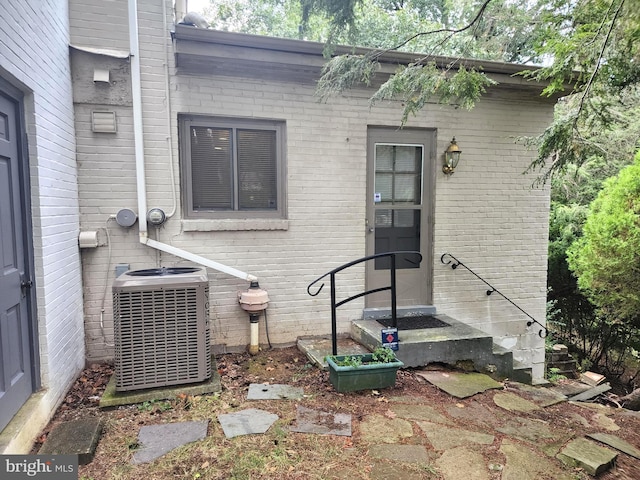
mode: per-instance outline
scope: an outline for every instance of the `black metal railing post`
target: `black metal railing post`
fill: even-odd
[[[332,349],[333,355],[337,355],[337,315],[336,296],[335,273],[332,273],[330,277],[331,281],[331,315],[332,337]]]
[[[391,296],[392,324],[393,328],[397,328],[397,298],[396,268],[396,255],[391,255],[390,259],[391,263]]]
[[[332,338],[332,354],[337,356],[337,307],[338,307],[358,298],[374,293],[391,290],[391,310],[393,326],[397,328],[397,300],[396,296],[397,292],[396,272],[397,264],[396,259],[397,255],[417,256],[417,261],[413,262],[405,257],[405,260],[418,266],[422,260],[422,255],[416,251],[396,251],[375,254],[352,261],[342,265],[316,279],[307,286],[307,293],[311,296],[317,296],[323,289],[325,283],[321,283],[317,290],[312,293],[311,288],[317,283],[329,275],[331,286],[331,316]],[[381,287],[365,291],[347,298],[338,302],[336,298],[336,273],[357,264],[368,261],[390,256],[390,285],[385,287]]]

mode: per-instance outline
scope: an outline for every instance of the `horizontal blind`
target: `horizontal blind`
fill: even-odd
[[[233,182],[231,129],[213,128],[208,127],[192,126],[190,130],[191,158],[191,175],[193,206],[193,210],[233,209]]]
[[[263,210],[274,210],[278,209],[277,200],[277,176],[276,145],[276,132],[272,130],[260,130],[238,129],[237,134],[238,199],[240,210],[258,209]]]

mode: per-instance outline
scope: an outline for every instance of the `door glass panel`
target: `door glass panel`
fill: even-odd
[[[420,240],[422,185],[423,145],[405,145],[375,144],[375,176],[374,180],[375,190],[375,254],[393,251],[420,251]],[[396,257],[396,269],[408,269],[419,268],[414,258]],[[381,258],[374,261],[376,270],[389,269],[391,265],[390,258]]]
[[[388,172],[393,170],[393,146],[389,145],[376,145],[376,170],[380,172],[384,171]]]
[[[394,180],[394,203],[407,202],[414,204],[419,204],[419,185],[416,180],[416,176],[411,174],[396,174]]]
[[[421,213],[419,209],[400,210],[398,209],[382,209],[376,211],[375,240],[375,254],[393,251],[420,251],[420,223]],[[405,258],[399,255],[396,259],[396,269],[406,269],[419,268],[419,264],[415,264],[415,257]],[[378,258],[374,261],[376,270],[389,269],[391,265],[389,257]]]
[[[422,168],[423,150],[422,146],[383,145],[377,144],[375,154],[375,191],[379,199],[378,203],[407,204],[420,205],[422,194]]]
[[[421,162],[421,147],[411,146],[392,146],[392,151],[395,155],[395,170],[397,171],[414,172],[419,169],[419,165]]]

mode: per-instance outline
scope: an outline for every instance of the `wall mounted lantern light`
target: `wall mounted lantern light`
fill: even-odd
[[[450,144],[445,152],[444,157],[443,172],[447,175],[453,174],[458,164],[462,151],[458,146],[454,137],[450,143]]]

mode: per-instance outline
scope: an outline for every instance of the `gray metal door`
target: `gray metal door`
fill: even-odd
[[[433,147],[435,143],[435,132],[431,130],[370,127],[368,132],[367,231],[367,255],[393,251],[419,251],[423,256],[423,262],[415,264],[415,257],[397,258],[397,294],[398,306],[429,304],[431,300],[432,231],[433,193]],[[367,263],[366,270],[366,290],[390,286],[390,263],[388,257]],[[390,297],[388,291],[366,296],[366,307],[390,307]]]
[[[0,340],[0,431],[4,428],[27,399],[33,391],[30,322],[28,305],[29,285],[27,266],[27,240],[25,236],[25,209],[20,146],[21,134],[19,127],[19,104],[0,89]]]

